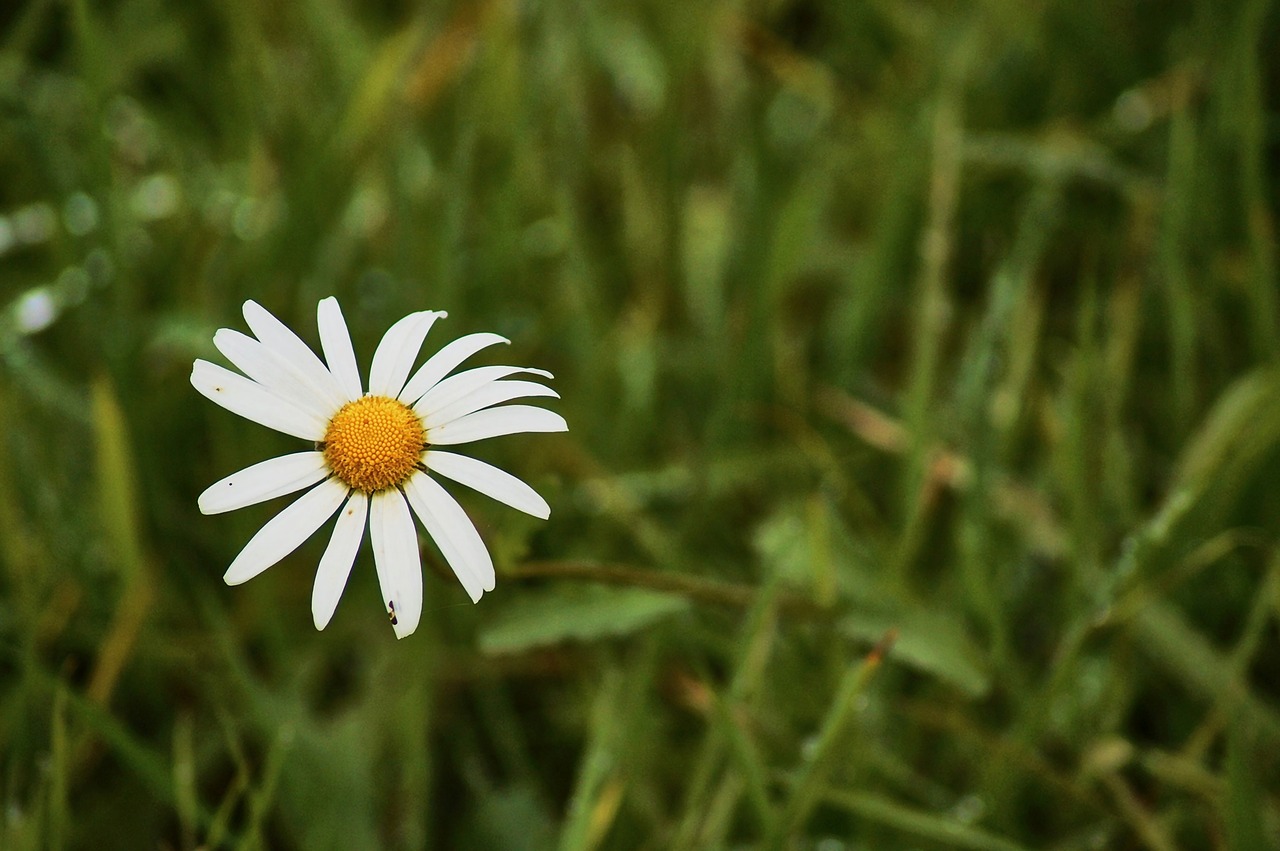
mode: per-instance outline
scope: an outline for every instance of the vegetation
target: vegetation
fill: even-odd
[[[0,848],[314,849],[1263,849],[1280,843],[1280,295],[1277,283],[1277,8],[1264,0],[725,2],[298,0],[290,3],[26,0],[0,10]],[[298,443],[215,408],[187,384],[191,364],[252,297],[317,345],[315,303],[329,294],[341,299],[365,370],[381,331],[412,309],[448,310],[426,347],[474,330],[510,336],[509,361],[551,368],[569,433],[495,439],[480,453],[531,482],[554,507],[546,523],[454,488],[494,552],[499,586],[474,607],[424,535],[427,606],[419,632],[397,643],[383,615],[367,544],[332,624],[316,633],[307,603],[325,533],[248,585],[224,587],[222,570],[282,501],[212,518],[199,515],[195,496],[219,477]]]

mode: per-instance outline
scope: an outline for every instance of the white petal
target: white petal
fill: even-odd
[[[291,493],[314,484],[327,476],[329,471],[322,452],[307,451],[277,457],[260,462],[230,475],[210,486],[198,497],[198,505],[201,512],[206,515],[227,512]]]
[[[525,405],[511,405],[474,412],[439,427],[428,429],[427,442],[432,445],[454,445],[504,435],[531,432],[559,432],[568,430],[566,421],[556,413],[543,409]]]
[[[532,382],[516,380],[490,382],[448,405],[436,410],[429,410],[423,416],[423,423],[428,429],[440,427],[475,412],[513,399],[529,397],[548,397],[559,398],[559,394],[545,386]]]
[[[389,613],[394,617],[393,627],[397,638],[403,638],[416,631],[421,615],[423,596],[423,584],[416,530],[404,498],[398,490],[388,489],[374,494],[371,499],[370,534],[381,591]]]
[[[327,420],[336,410],[326,402],[322,391],[312,386],[305,375],[298,370],[287,360],[254,338],[235,330],[226,328],[216,331],[213,340],[215,347],[234,365],[249,377],[283,399],[306,411]]]
[[[461,337],[446,345],[424,363],[408,382],[397,398],[406,405],[413,405],[456,367],[472,355],[485,348],[500,343],[510,343],[507,339],[493,333],[478,333]]]
[[[320,300],[317,311],[317,319],[322,348],[330,372],[348,401],[356,399],[362,395],[361,382],[353,347],[347,326],[336,298],[330,297]]]
[[[290,329],[259,304],[250,300],[244,303],[242,311],[248,325],[260,341],[289,362],[308,378],[308,383],[317,388],[333,411],[347,401],[333,376],[311,349]]]
[[[489,366],[476,368],[452,375],[440,381],[413,406],[420,415],[440,408],[466,396],[484,386],[516,373],[532,373],[548,379],[554,378],[551,373],[538,369],[509,366]]]
[[[425,463],[429,470],[456,481],[509,506],[542,519],[548,519],[551,508],[542,497],[523,481],[500,469],[480,460],[450,452],[430,450],[425,453]]]
[[[368,508],[368,497],[362,491],[352,491],[347,503],[339,513],[331,539],[321,559],[314,581],[311,605],[314,624],[318,630],[323,630],[330,621],[345,587],[353,563],[363,537]]]
[[[347,494],[348,487],[335,479],[328,479],[309,491],[274,517],[254,535],[224,574],[224,581],[229,585],[240,584],[256,576],[291,553],[316,531],[337,509]]]
[[[311,441],[322,440],[327,424],[324,420],[282,399],[258,383],[208,361],[195,360],[190,378],[192,385],[203,395],[229,411],[278,431]]]
[[[408,315],[392,325],[384,335],[375,352],[370,373],[369,394],[394,398],[399,395],[412,368],[427,333],[436,319],[445,316],[444,312],[422,311]]]
[[[411,505],[452,569],[473,601],[477,603],[484,592],[493,590],[495,583],[495,573],[489,553],[470,519],[458,503],[436,482],[428,475],[419,473],[411,477],[405,487]]]

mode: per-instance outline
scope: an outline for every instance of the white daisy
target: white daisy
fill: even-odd
[[[255,338],[228,328],[215,333],[214,345],[243,375],[204,360],[195,360],[190,382],[203,395],[228,410],[283,433],[313,442],[315,448],[262,461],[213,484],[198,499],[205,515],[229,511],[308,488],[306,492],[257,531],[223,576],[230,586],[252,579],[296,549],[335,513],[339,516],[315,577],[311,607],[316,628],[324,629],[335,611],[368,522],[377,573],[389,618],[399,639],[414,632],[421,616],[423,591],[417,533],[410,512],[415,513],[474,602],[494,588],[495,574],[489,552],[465,512],[432,475],[445,477],[543,520],[551,513],[548,504],[524,482],[486,462],[437,448],[515,433],[567,431],[566,421],[554,412],[526,405],[491,406],[523,397],[557,397],[557,393],[538,383],[507,378],[520,373],[552,378],[543,370],[505,366],[480,367],[449,375],[462,362],[484,348],[509,341],[491,332],[467,335],[444,346],[409,376],[427,332],[445,312],[419,311],[396,322],[384,335],[374,354],[367,393],[362,388],[351,340],[337,300],[331,296],[318,303],[318,327],[326,366],[298,336],[256,302],[246,301],[242,313]]]

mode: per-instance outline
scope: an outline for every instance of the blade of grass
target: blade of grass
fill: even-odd
[[[578,763],[578,775],[570,800],[558,847],[562,851],[589,851],[597,846],[616,812],[619,776],[618,751],[631,699],[624,674],[614,669],[609,669],[597,691],[591,713],[586,747]]]
[[[1223,816],[1228,840],[1228,847],[1236,849],[1264,848],[1269,846],[1264,816],[1266,793],[1261,786],[1261,773],[1256,756],[1267,751],[1256,738],[1248,720],[1237,715],[1227,727],[1226,798]]]
[[[906,501],[904,513],[906,519],[893,569],[902,580],[923,543],[927,515],[930,509],[934,446],[938,437],[933,414],[942,342],[946,339],[949,299],[946,285],[953,247],[962,165],[963,130],[961,114],[961,84],[966,72],[968,50],[955,49],[954,61],[946,63],[947,75],[934,106],[932,160],[927,207],[928,220],[920,236],[921,265],[915,298],[917,309],[913,331],[910,376],[902,408],[911,441],[902,489]]]
[[[281,772],[293,742],[294,732],[291,725],[285,724],[278,729],[267,751],[258,786],[252,789],[248,797],[248,813],[245,833],[237,847],[242,851],[253,851],[270,848],[267,838],[266,825],[274,809],[277,789],[281,779]]]
[[[850,668],[842,679],[835,697],[830,705],[811,748],[806,748],[805,759],[791,783],[790,794],[774,827],[761,846],[772,851],[785,851],[791,837],[800,830],[819,800],[834,753],[843,740],[857,710],[858,700],[896,638],[895,632],[891,630],[871,652],[857,665]]]
[[[822,801],[837,808],[848,810],[864,819],[888,826],[922,839],[943,843],[948,848],[976,851],[1026,851],[1026,847],[999,836],[946,817],[912,808],[882,796],[866,793],[825,788],[821,792]]]
[[[1190,87],[1192,82],[1183,74],[1175,78],[1177,107],[1169,118],[1169,149],[1157,254],[1164,286],[1164,299],[1169,325],[1171,390],[1173,427],[1181,431],[1189,427],[1195,400],[1194,368],[1197,352],[1197,308],[1192,285],[1188,256],[1194,244],[1191,239],[1196,167],[1196,127],[1193,117]]]
[[[995,664],[1014,675],[1009,625],[1003,610],[1003,598],[998,589],[1002,579],[993,570],[1000,561],[990,549],[994,521],[990,496],[997,486],[994,473],[999,451],[1000,432],[992,426],[992,399],[1012,342],[1011,320],[1020,297],[1031,285],[1035,270],[1042,260],[1050,236],[1055,232],[1062,205],[1062,189],[1056,182],[1044,182],[1033,188],[1020,216],[1013,246],[991,280],[987,308],[978,331],[972,335],[956,381],[956,403],[971,464],[971,485],[961,506],[961,575],[968,603],[985,627]]]
[[[1176,847],[1164,826],[1135,792],[1125,778],[1118,773],[1112,772],[1102,778],[1103,785],[1111,794],[1121,816],[1143,844],[1151,851],[1176,851]]]
[[[1138,574],[1154,552],[1168,541],[1176,525],[1188,517],[1211,488],[1230,490],[1236,488],[1239,478],[1254,469],[1258,458],[1273,446],[1280,435],[1280,371],[1263,369],[1246,374],[1232,383],[1220,396],[1179,455],[1172,482],[1154,515],[1127,538],[1115,569],[1109,572],[1109,581],[1098,586],[1099,601],[1103,609],[1110,605],[1120,585]]]
[[[51,717],[51,733],[46,832],[48,847],[54,851],[65,847],[70,820],[69,796],[73,767],[73,750],[68,729],[67,708],[67,688],[61,685],[55,689]]]
[[[1280,746],[1280,713],[1265,702],[1234,672],[1229,658],[1218,651],[1172,607],[1162,602],[1152,602],[1134,614],[1130,626],[1141,647],[1150,657],[1178,680],[1191,693],[1202,699],[1216,703],[1220,700],[1237,713],[1242,720],[1255,727],[1259,737],[1270,742],[1273,747]]]
[[[689,773],[690,781],[686,788],[682,816],[670,846],[675,851],[707,847],[709,835],[725,830],[734,810],[729,801],[735,803],[745,784],[741,779],[722,770],[727,729],[712,725],[707,729]],[[777,599],[782,574],[775,572],[758,593],[745,618],[731,680],[723,699],[730,707],[749,702],[758,694],[777,640]],[[773,819],[766,793],[756,800],[766,821]],[[713,792],[712,783],[717,776],[722,777],[719,793]],[[711,681],[704,674],[703,681]]]
[[[1277,279],[1275,255],[1276,232],[1270,195],[1273,190],[1267,177],[1271,172],[1266,123],[1270,111],[1264,96],[1262,58],[1272,51],[1271,39],[1262,35],[1268,29],[1263,23],[1273,12],[1271,0],[1252,0],[1243,6],[1228,43],[1232,43],[1227,62],[1237,63],[1223,76],[1228,80],[1230,108],[1224,111],[1223,117],[1238,137],[1238,153],[1241,169],[1239,184],[1243,217],[1246,224],[1250,261],[1249,292],[1253,305],[1248,312],[1257,352],[1274,362],[1280,352],[1280,299],[1277,295]]]
[[[771,832],[774,819],[773,806],[767,790],[767,774],[759,752],[742,727],[743,722],[733,717],[732,708],[712,690],[711,695],[712,717],[716,728],[729,746],[729,752],[744,782],[745,791],[753,814],[761,833],[766,836]]]
[[[5,570],[12,595],[11,604],[26,623],[35,623],[40,614],[41,605],[36,596],[37,565],[48,561],[40,556],[39,542],[32,534],[18,500],[19,489],[17,478],[10,460],[10,444],[5,441],[0,443],[0,560]],[[16,425],[12,414],[16,408],[6,380],[0,377],[0,436],[9,436]],[[33,631],[25,630],[26,635],[33,637]]]
[[[141,513],[134,474],[135,469],[125,418],[115,395],[104,377],[100,377],[93,383],[91,396],[97,457],[98,504],[106,539],[121,578],[122,592],[111,625],[102,641],[87,693],[90,699],[103,705],[107,703],[137,641],[154,596],[154,592],[141,538]]]
[[[181,848],[187,851],[196,847],[197,825],[199,806],[199,791],[197,787],[198,772],[194,740],[194,723],[190,712],[182,712],[176,715],[172,738],[172,780],[175,802],[174,809],[181,838]]]
[[[547,561],[543,562],[529,562],[509,569],[507,575],[520,579],[548,578],[553,579],[577,579],[649,589],[685,597],[692,601],[735,608],[750,608],[759,597],[760,590],[753,586],[678,573],[637,568],[626,565],[602,564],[590,562]],[[794,595],[781,595],[780,605],[789,616],[807,616],[817,619],[827,618],[832,614],[807,598]]]
[[[124,725],[94,702],[68,688],[46,671],[40,670],[35,673],[46,688],[56,694],[61,689],[64,693],[69,716],[84,725],[112,750],[117,760],[158,800],[172,807],[176,802],[169,766],[163,757],[152,750]],[[207,814],[201,812],[202,822],[207,821]]]

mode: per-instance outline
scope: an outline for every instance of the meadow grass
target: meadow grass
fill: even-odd
[[[1265,0],[1233,2],[673,2],[299,0],[295,3],[29,0],[0,9],[0,849],[465,849],[1261,849],[1280,846],[1280,300],[1276,269],[1277,9]],[[551,368],[570,432],[493,440],[480,453],[531,482],[554,508],[545,524],[456,488],[495,556],[498,588],[474,607],[424,535],[427,605],[419,632],[397,643],[384,617],[366,544],[332,624],[316,633],[307,604],[324,534],[246,586],[226,588],[220,576],[243,544],[286,500],[212,518],[199,515],[195,497],[212,481],[297,443],[207,404],[187,383],[191,364],[252,297],[316,344],[315,303],[338,295],[366,367],[383,328],[413,309],[450,312],[426,348],[463,333],[494,330],[513,339],[509,361]]]

